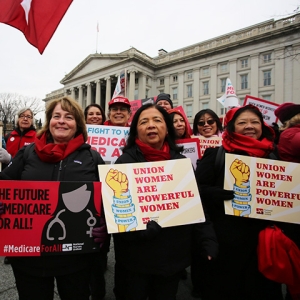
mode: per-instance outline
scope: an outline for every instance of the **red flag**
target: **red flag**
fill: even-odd
[[[0,0],[0,22],[7,24],[22,31],[29,43],[36,47],[39,51],[42,54],[47,45],[68,8],[72,2],[72,0]]]

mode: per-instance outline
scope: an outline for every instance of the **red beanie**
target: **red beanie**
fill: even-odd
[[[283,123],[287,121],[296,115],[300,113],[300,105],[288,102],[282,104],[278,107],[276,109],[274,112],[276,116],[277,117],[278,117],[281,123]]]

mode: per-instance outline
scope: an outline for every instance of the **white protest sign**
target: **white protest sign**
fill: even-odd
[[[277,123],[277,118],[274,113],[275,109],[280,105],[273,102],[272,102],[259,98],[254,97],[249,95],[246,95],[243,106],[244,105],[245,106],[250,104],[256,106],[261,112],[263,116],[264,120],[268,125],[272,125],[272,123]]]
[[[146,229],[146,224],[151,220],[155,220],[161,227],[166,227],[204,222],[205,218],[195,177],[193,168],[189,158],[154,162],[123,164],[117,164],[113,166],[103,165],[98,166],[99,174],[102,179],[102,195],[108,231],[110,233],[125,232]]]
[[[110,126],[96,125],[86,125],[87,129],[88,137],[87,143],[91,145],[91,148],[99,152],[106,164],[113,164],[122,153],[121,148],[126,145],[126,139],[129,132],[129,127]]]

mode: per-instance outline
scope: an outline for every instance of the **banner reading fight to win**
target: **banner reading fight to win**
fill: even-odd
[[[0,230],[1,234],[0,245],[0,256],[35,256],[58,255],[74,254],[88,252],[99,252],[99,245],[95,243],[91,234],[93,228],[99,226],[99,220],[101,204],[101,182],[60,182],[56,181],[52,182],[38,181],[9,181],[0,181],[0,200],[4,206],[4,213],[0,218]]]
[[[113,164],[122,153],[121,148],[126,145],[126,139],[129,132],[129,127],[112,126],[94,125],[86,125],[87,127],[88,138],[87,143],[90,144],[92,149],[99,152],[106,164]]]

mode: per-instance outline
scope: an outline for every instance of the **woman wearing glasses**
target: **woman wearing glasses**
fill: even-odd
[[[0,150],[1,162],[4,163],[3,169],[9,164],[13,157],[17,154],[18,150],[34,141],[36,134],[35,127],[33,126],[34,122],[34,118],[32,110],[29,108],[21,108],[15,117],[15,128],[12,132],[5,136],[6,150],[2,148]],[[9,259],[5,256],[4,263],[9,265]]]
[[[219,118],[216,114],[215,112],[210,109],[204,109],[200,111],[195,115],[193,126],[193,134],[197,136],[202,136],[206,138],[208,138],[214,136],[221,136],[222,132],[222,124]]]
[[[34,125],[34,116],[33,111],[29,108],[21,108],[18,112],[15,118],[15,129],[9,134],[5,137],[6,143],[6,149],[9,154],[13,157],[17,154],[18,150],[24,146],[28,145],[34,141],[36,135],[36,131]]]
[[[108,103],[109,109],[109,111],[108,116],[109,120],[105,121],[103,125],[117,126],[128,127],[130,126],[128,122],[130,118],[131,114],[131,105],[128,99],[122,96],[119,96],[114,98]]]

